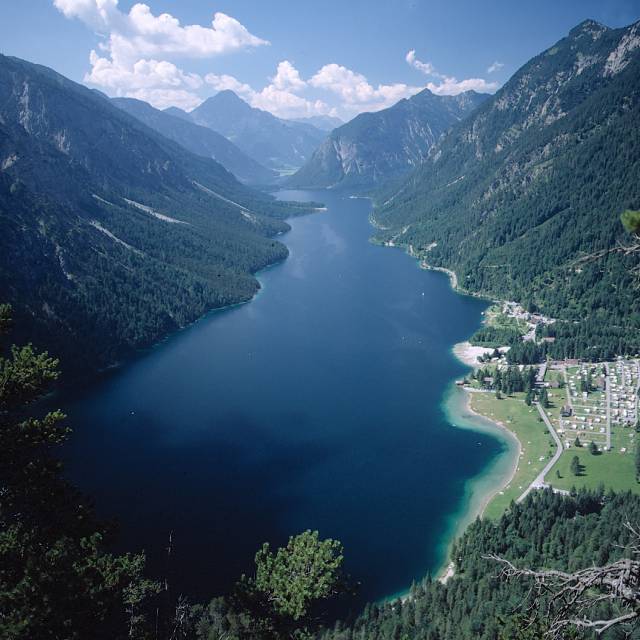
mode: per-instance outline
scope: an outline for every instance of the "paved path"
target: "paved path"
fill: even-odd
[[[637,424],[640,420],[640,359],[635,361],[637,372],[636,387],[635,391],[636,397],[636,404],[635,419]]]
[[[611,376],[609,372],[609,364],[605,362],[605,386],[606,408],[606,450],[611,451]]]
[[[522,502],[531,491],[535,489],[546,488],[550,486],[544,480],[547,474],[560,457],[563,451],[563,446],[561,441],[543,409],[540,404],[536,402],[535,405],[540,415],[556,443],[557,449],[554,455],[530,485],[515,502]],[[568,493],[568,492],[560,490],[554,490],[561,493]]]
[[[562,369],[564,377],[565,383],[565,388],[567,392],[566,396],[568,405],[571,409],[573,415],[574,410],[571,389],[567,372],[567,368],[563,366]]]

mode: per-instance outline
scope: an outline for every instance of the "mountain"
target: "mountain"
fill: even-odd
[[[322,131],[329,132],[338,127],[344,124],[344,121],[336,117],[322,115],[320,116],[314,116],[302,118],[295,118],[291,121],[305,124],[309,124]]]
[[[291,170],[304,164],[325,137],[324,133],[308,123],[300,123],[281,119],[265,111],[252,107],[234,93],[227,90],[219,93],[205,101],[188,115],[195,123],[209,128],[225,136],[248,155],[267,167],[278,170]]]
[[[384,229],[378,239],[409,247],[429,264],[454,270],[463,289],[491,296],[528,302],[561,321],[551,326],[548,336],[556,339],[546,352],[555,356],[610,357],[616,354],[640,352],[640,298],[632,269],[640,263],[638,252],[625,255],[617,244],[630,244],[618,217],[624,209],[640,207],[640,22],[622,29],[611,29],[592,21],[584,21],[553,46],[528,62],[491,98],[464,121],[454,127],[430,152],[427,161],[399,187],[379,194],[374,219]]]
[[[181,112],[187,117],[175,116],[170,112],[157,110],[147,103],[139,100],[128,98],[114,98],[113,103],[117,106],[159,133],[181,145],[193,153],[216,160],[242,182],[254,184],[266,184],[274,181],[277,176],[275,172],[264,167],[244,153],[226,138],[211,129],[194,124],[185,112]],[[180,112],[178,108],[174,111]]]
[[[307,164],[287,181],[291,186],[316,187],[367,188],[408,173],[423,162],[432,146],[447,129],[467,115],[485,100],[488,96],[471,91],[455,96],[437,96],[426,89],[410,98],[402,100],[390,108],[373,113],[362,113],[346,124],[335,129],[314,154]]]
[[[303,210],[293,203],[279,203],[242,185],[217,162],[191,153],[133,118],[101,96],[47,68],[0,55],[0,299],[13,304],[19,341],[27,337],[47,346],[70,366],[106,365],[190,323],[209,310],[249,299],[260,287],[252,273],[287,256],[287,249],[273,237],[289,228],[280,218]]]
[[[180,108],[174,106],[170,106],[162,111],[167,114],[187,121],[192,122],[191,118],[189,113]]]

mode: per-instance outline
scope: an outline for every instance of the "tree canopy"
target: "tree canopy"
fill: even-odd
[[[624,227],[627,232],[636,235],[640,235],[640,211],[626,210],[621,215],[621,220]]]
[[[255,587],[265,594],[278,614],[289,616],[294,620],[300,620],[307,616],[313,604],[337,594],[341,578],[341,572],[343,560],[343,549],[341,543],[333,539],[320,540],[318,531],[308,531],[290,538],[287,546],[272,552],[268,543],[264,544],[255,556],[256,568]]]
[[[5,357],[0,356],[0,637],[7,640],[30,638],[91,639],[148,638],[144,604],[158,591],[158,586],[144,577],[144,554],[114,556],[104,550],[108,531],[98,523],[83,497],[61,477],[61,465],[53,455],[52,448],[64,441],[68,433],[62,412],[53,411],[41,416],[32,415],[31,404],[49,389],[58,376],[57,360],[27,344],[21,347],[12,346]],[[11,307],[0,304],[0,338],[11,325]]]

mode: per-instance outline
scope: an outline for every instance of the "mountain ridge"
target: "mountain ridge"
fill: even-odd
[[[175,114],[181,110],[159,111],[146,102],[130,98],[115,98],[111,101],[118,107],[193,153],[216,160],[242,182],[253,184],[266,184],[274,181],[277,176],[275,172],[263,166],[248,156],[225,137],[209,128],[194,124],[184,111],[184,117]]]
[[[188,114],[192,121],[215,131],[229,139],[246,154],[268,168],[279,171],[295,169],[304,163],[325,137],[325,133],[308,123],[302,123],[281,119],[266,111],[252,107],[231,90],[224,90],[207,99]]]
[[[0,278],[2,299],[12,303],[20,338],[46,343],[55,354],[65,357],[68,369],[101,367],[118,360],[198,318],[208,310],[250,299],[260,287],[252,273],[287,256],[287,248],[273,238],[290,227],[280,219],[307,209],[248,189],[216,161],[193,154],[113,105],[109,100],[45,67],[14,58],[0,56]]]
[[[380,241],[410,246],[427,263],[454,270],[464,290],[531,303],[561,321],[547,330],[556,341],[546,351],[557,357],[604,357],[640,350],[640,308],[631,271],[639,259],[613,250],[625,238],[619,216],[623,209],[640,207],[640,169],[638,129],[640,118],[640,22],[617,30],[586,20],[555,44],[530,60],[489,100],[464,121],[453,127],[431,151],[423,165],[398,187],[378,193],[374,218],[388,230],[377,233]],[[603,251],[600,261],[590,258]]]
[[[446,130],[482,103],[487,96],[470,91],[456,96],[437,96],[427,88],[409,98],[401,100],[391,107],[377,112],[360,114],[350,121],[334,130],[313,155],[309,162],[287,181],[288,185],[298,187],[355,189],[367,189],[383,182],[401,177],[423,162],[429,150]]]

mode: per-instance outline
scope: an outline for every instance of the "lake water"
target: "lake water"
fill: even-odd
[[[168,572],[175,588],[199,600],[227,591],[240,574],[251,570],[253,555],[264,540],[280,546],[291,535],[309,528],[344,542],[347,570],[361,583],[359,602],[381,598],[406,589],[412,581],[440,568],[455,520],[464,510],[470,480],[493,466],[506,445],[490,435],[451,427],[442,404],[452,380],[466,371],[450,352],[454,343],[467,337],[479,326],[485,302],[453,293],[445,275],[419,269],[417,262],[400,251],[370,244],[369,201],[325,192],[286,192],[281,197],[325,202],[329,210],[290,221],[293,229],[282,238],[291,251],[288,260],[259,274],[263,289],[253,302],[211,314],[63,403],[75,432],[65,452],[69,476],[95,499],[99,514],[119,519],[121,549],[147,549],[151,570],[160,575]],[[164,550],[172,533],[173,561],[167,570]]]

